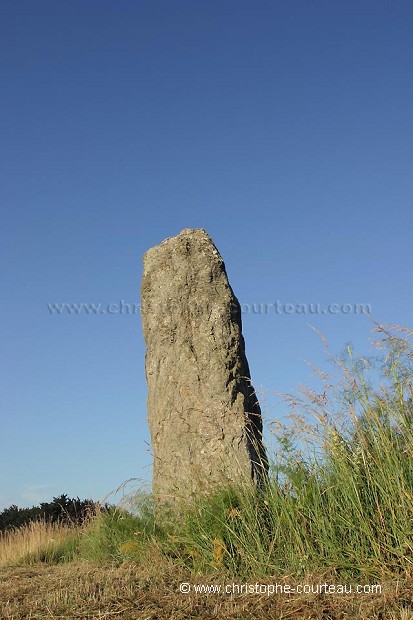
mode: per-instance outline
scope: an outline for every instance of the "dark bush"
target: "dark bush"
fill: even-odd
[[[38,506],[34,506],[31,508],[23,508],[13,505],[3,510],[0,514],[0,531],[5,531],[14,528],[18,528],[34,521],[43,520],[52,523],[60,523],[64,525],[72,524],[81,525],[91,514],[95,514],[97,510],[108,510],[108,505],[101,506],[96,502],[89,499],[81,500],[78,498],[69,498],[65,493],[60,496],[53,498],[51,502],[43,502]]]

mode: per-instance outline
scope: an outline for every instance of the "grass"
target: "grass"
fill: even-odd
[[[0,533],[0,567],[27,565],[43,562],[52,564],[71,560],[79,543],[80,537],[80,528],[64,526],[54,523],[48,523],[44,521],[34,521],[23,527]]]
[[[176,512],[157,514],[148,495],[136,498],[133,513],[117,508],[97,516],[82,528],[71,529],[35,524],[4,536],[0,544],[0,564],[20,565],[20,573],[6,572],[6,580],[25,579],[24,567],[37,561],[36,580],[44,573],[39,563],[55,564],[53,576],[66,574],[67,583],[37,602],[40,618],[47,607],[58,617],[181,618],[192,617],[253,618],[343,618],[413,619],[413,407],[411,330],[378,326],[377,354],[371,359],[356,357],[350,348],[333,364],[334,375],[319,372],[320,390],[303,389],[299,395],[285,397],[290,408],[287,421],[272,425],[273,451],[269,483],[259,492],[235,486],[201,498]],[[279,597],[178,594],[179,580],[191,583],[275,583],[382,584],[381,594],[336,596],[300,595]],[[18,615],[9,599],[8,618],[38,617]],[[81,600],[87,601],[89,615],[81,615]]]

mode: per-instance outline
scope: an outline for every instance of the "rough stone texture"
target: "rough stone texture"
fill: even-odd
[[[252,386],[242,333],[240,305],[229,284],[224,263],[211,238],[203,229],[186,229],[177,236],[167,239],[145,254],[141,298],[141,310],[146,349],[146,374],[148,386],[148,416],[154,458],[153,489],[159,500],[172,500],[207,491],[224,482],[237,483],[246,480],[261,484],[267,472],[267,462],[262,442],[262,422],[260,408]]]

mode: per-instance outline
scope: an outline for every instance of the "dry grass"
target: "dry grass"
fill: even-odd
[[[150,565],[123,564],[119,568],[108,565],[99,568],[95,564],[76,562],[52,566],[42,565],[0,570],[0,620],[43,620],[47,618],[73,620],[176,620],[217,618],[223,620],[283,620],[299,618],[303,620],[411,620],[413,616],[413,582],[384,583],[382,595],[275,595],[270,597],[257,594],[250,595],[198,594],[180,594],[179,589],[180,582],[211,584],[233,582],[234,578],[218,573],[214,576],[196,578],[159,558],[153,558]],[[276,580],[266,579],[266,583],[284,582],[294,585],[294,579],[290,577]],[[320,577],[308,576],[306,583],[319,583]]]
[[[21,562],[36,561],[40,555],[46,556],[51,555],[58,550],[63,550],[68,548],[73,540],[78,534],[79,530],[73,527],[64,527],[58,524],[54,524],[40,521],[30,523],[26,526],[13,530],[4,533],[0,532],[0,567],[3,567]]]

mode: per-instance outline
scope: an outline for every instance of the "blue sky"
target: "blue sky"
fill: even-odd
[[[0,509],[13,503],[25,507],[60,494],[100,499],[131,477],[150,480],[143,339],[139,314],[50,314],[49,303],[138,303],[143,255],[148,248],[188,227],[206,228],[225,260],[232,287],[242,304],[341,304],[369,303],[375,320],[411,325],[411,259],[413,122],[412,3],[403,1],[293,2],[88,0],[64,2],[38,0],[2,3],[0,24],[1,122],[2,287],[3,390],[0,443]],[[348,312],[311,315],[276,311],[265,314],[243,312],[244,332],[254,385],[268,390],[291,391],[298,384],[313,381],[304,358],[326,367],[325,351],[308,323],[322,330],[336,354],[350,341],[362,353],[368,353],[371,322],[364,316]],[[271,418],[283,413],[275,402],[264,412]]]

